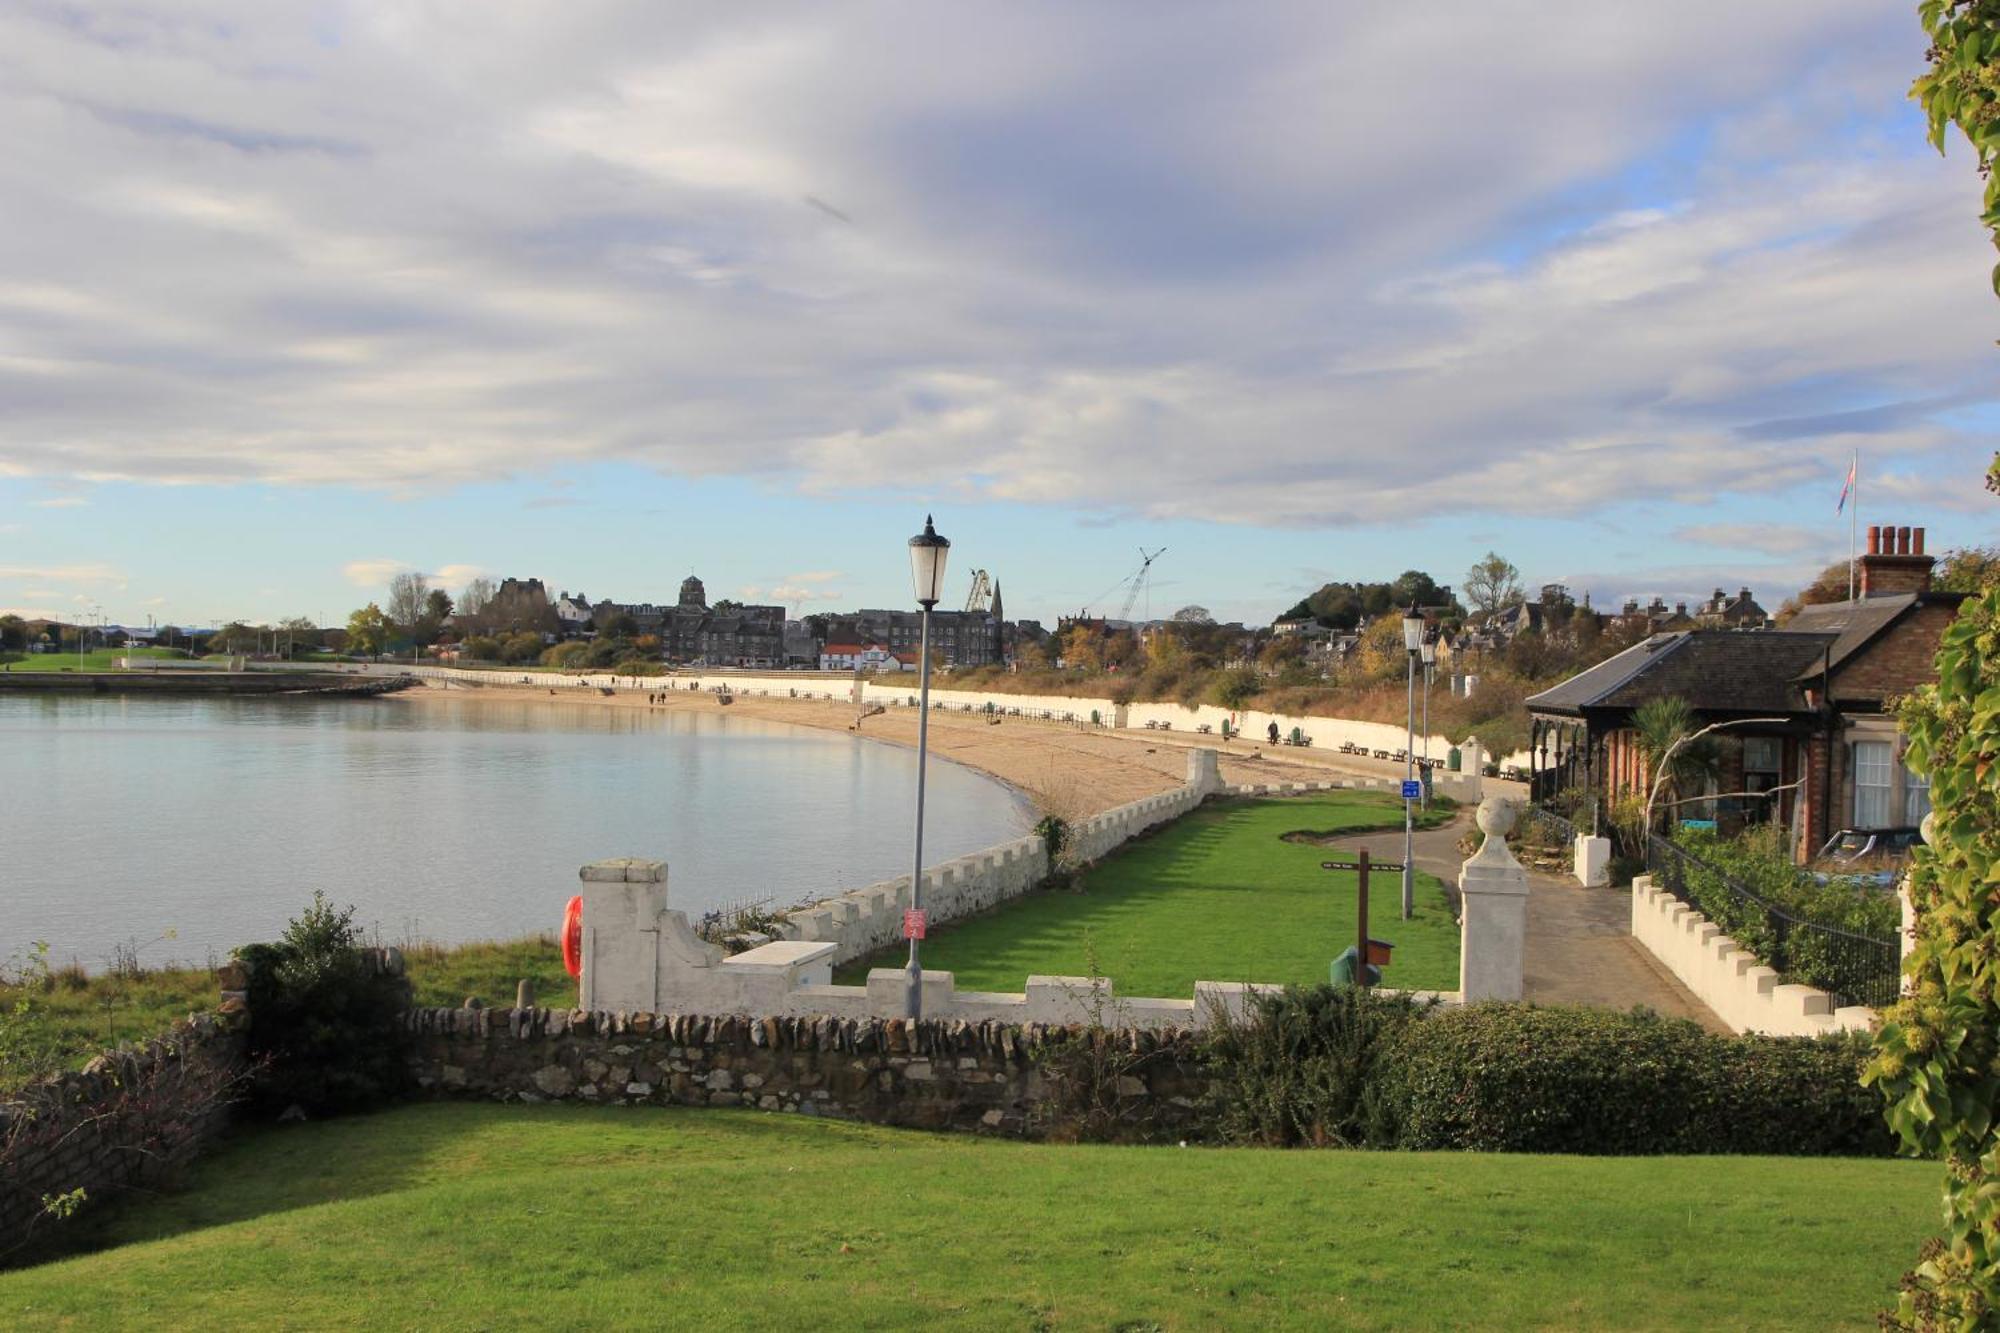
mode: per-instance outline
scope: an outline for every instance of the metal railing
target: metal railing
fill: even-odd
[[[1736,879],[1663,837],[1647,834],[1647,867],[1657,885],[1702,913],[1721,930],[1780,974],[1782,981],[1814,986],[1833,995],[1836,1005],[1867,1005],[1881,1010],[1897,1001],[1901,982],[1901,948],[1897,938],[1877,938],[1827,922],[1814,920],[1760,895]]]

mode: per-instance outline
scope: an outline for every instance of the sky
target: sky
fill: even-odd
[[[1749,585],[1769,608],[1848,550],[1840,484],[1859,453],[1861,521],[1927,526],[1932,549],[1995,540],[1995,512],[1979,481],[2000,420],[1999,311],[1969,152],[1935,153],[1906,94],[1926,47],[1911,4],[1832,0],[1614,5],[1557,0],[1438,0],[1422,6],[513,3],[79,4],[11,0],[0,17],[0,609],[137,623],[343,618],[407,569],[455,590],[471,577],[529,576],[600,599],[668,601],[690,571],[717,597],[784,602],[796,612],[911,603],[906,543],[930,513],[952,544],[951,586],[988,569],[1016,617],[1118,611],[1142,550],[1166,549],[1135,615],[1200,603],[1220,618],[1265,622],[1326,579],[1386,579],[1414,566],[1452,584],[1488,549],[1599,604]]]

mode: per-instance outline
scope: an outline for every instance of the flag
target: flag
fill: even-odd
[[[1855,486],[1858,464],[1858,452],[1851,462],[1849,472],[1846,477],[1837,505],[1836,514],[1843,512],[1845,504]]]

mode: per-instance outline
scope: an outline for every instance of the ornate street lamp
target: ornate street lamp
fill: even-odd
[[[1415,727],[1414,691],[1415,669],[1424,636],[1425,621],[1417,607],[1413,604],[1405,611],[1402,622],[1404,645],[1406,649],[1406,768],[1404,792],[1405,820],[1405,846],[1401,884],[1401,919],[1410,919],[1414,911],[1413,854],[1413,804],[1408,792],[1414,771]]]
[[[1422,767],[1420,777],[1423,783],[1423,807],[1428,809],[1431,791],[1431,773],[1427,747],[1430,736],[1429,719],[1429,703],[1437,651],[1437,633],[1427,631],[1421,638],[1419,653],[1424,673]]]
[[[913,580],[917,600],[922,609],[920,656],[920,709],[914,857],[909,914],[904,931],[909,938],[905,1014],[912,1022],[922,1017],[920,942],[925,932],[922,906],[923,838],[929,702],[931,613],[941,596],[950,542],[936,532],[929,514],[923,532],[909,541]]]

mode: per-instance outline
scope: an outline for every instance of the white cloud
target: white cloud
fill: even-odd
[[[127,577],[124,572],[112,565],[96,562],[53,565],[0,565],[0,579],[58,583],[113,584],[123,587]]]
[[[1829,551],[1839,543],[1828,530],[1778,524],[1716,523],[1682,527],[1671,534],[1676,541],[1708,548],[1721,548],[1728,551],[1752,551],[1774,556],[1789,556]]]
[[[342,572],[352,585],[364,588],[382,588],[398,574],[411,571],[413,567],[405,562],[391,559],[369,558],[349,561],[342,567]]]
[[[832,584],[843,576],[839,571],[809,571],[786,575],[770,584],[750,584],[739,588],[739,598],[745,602],[797,606],[810,602],[837,603],[846,599],[847,593]]]
[[[145,3],[68,26],[32,8],[0,15],[0,188],[13,206],[0,249],[0,473],[51,479],[356,485],[395,494],[622,458],[679,474],[779,477],[811,492],[886,489],[1272,525],[1374,524],[1472,510],[1565,515],[1636,496],[1696,505],[1829,483],[1856,437],[1841,411],[1986,393],[1993,320],[1975,179],[1960,157],[1938,162],[1904,112],[1908,17],[1859,0],[1815,6],[1813,49],[1802,54],[1793,6],[1467,2],[1415,11],[1303,5],[1261,11],[1257,24],[1199,7],[1148,15],[1067,6],[790,8],[751,15],[633,5],[479,13],[386,4],[342,11],[338,42],[282,6],[247,12],[225,26]],[[1969,433],[1918,409],[1861,436],[1890,469],[1874,493],[1920,511],[1954,504],[1937,463],[1966,451]],[[1440,36],[1489,58],[1453,64],[1445,103],[1434,78]],[[346,566],[356,586],[378,587],[406,564],[370,558]],[[768,593],[830,586],[793,575]]]
[[[50,509],[84,507],[90,502],[82,497],[69,496],[40,499],[30,502],[34,507]]]
[[[402,573],[420,573],[432,586],[452,590],[473,578],[484,576],[487,572],[484,567],[475,564],[455,563],[443,565],[435,572],[426,572],[409,562],[386,558],[366,558],[348,561],[342,568],[343,575],[357,588],[384,589],[393,578]]]

